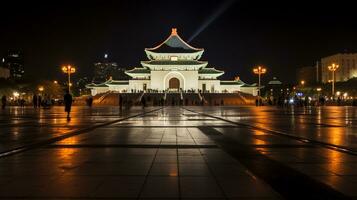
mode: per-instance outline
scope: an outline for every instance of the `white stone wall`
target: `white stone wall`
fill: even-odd
[[[109,91],[109,87],[99,87],[95,88],[91,88],[91,95],[94,96],[98,94],[104,93]]]
[[[169,86],[169,80],[172,78],[177,78],[180,82],[180,88],[184,90],[188,90],[192,89],[197,90],[198,88],[198,72],[196,71],[151,71],[151,89],[164,90],[166,90]]]
[[[111,91],[122,92],[129,91],[129,85],[109,85],[109,90]]]
[[[203,84],[206,84],[206,91],[217,93],[220,93],[221,91],[220,80],[199,80],[198,82],[199,86],[199,90],[203,91]]]
[[[145,87],[148,89],[152,89],[151,86],[151,81],[149,80],[140,80],[132,79],[134,80],[129,80],[128,92],[131,92],[131,90],[142,91],[143,91],[144,87],[144,84],[148,85]]]
[[[257,87],[241,87],[240,90],[241,92],[253,95],[253,96],[257,96],[258,95],[258,91]]]
[[[222,92],[226,92],[225,91],[229,93],[236,92],[240,91],[241,88],[240,85],[221,85],[220,87]]]

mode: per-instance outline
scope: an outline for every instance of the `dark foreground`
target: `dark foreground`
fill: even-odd
[[[115,107],[95,107],[91,109],[83,107],[74,107],[71,121],[67,121],[63,108],[57,107],[50,110],[37,110],[13,107],[0,112],[0,198],[7,199],[23,198],[84,199],[147,199],[299,199],[332,199],[357,198],[357,131],[357,109],[350,107],[335,107],[287,109],[278,109],[274,107],[166,107],[133,108],[129,111],[120,111]]]

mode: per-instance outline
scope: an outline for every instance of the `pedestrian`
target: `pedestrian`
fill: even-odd
[[[41,107],[42,103],[42,97],[39,95],[37,99],[38,107],[39,109]]]
[[[23,108],[25,105],[26,102],[23,97],[22,99],[21,97],[20,102],[20,106]]]
[[[34,93],[32,101],[33,102],[33,106],[36,110],[38,104],[37,99],[37,95],[35,94]]]
[[[65,112],[67,112],[67,117],[68,121],[70,119],[70,115],[72,103],[72,96],[69,92],[69,90],[66,90],[66,92],[64,96]]]
[[[144,96],[141,98],[142,109],[143,108],[147,107],[146,106],[146,100]]]
[[[88,99],[88,106],[91,107],[92,107],[93,101],[93,97],[90,95]]]
[[[7,98],[4,94],[1,99],[2,105],[2,109],[5,109],[7,102]]]
[[[122,110],[123,104],[123,98],[121,94],[119,94],[119,106],[120,110]]]

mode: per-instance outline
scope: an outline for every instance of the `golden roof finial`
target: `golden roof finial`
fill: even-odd
[[[177,35],[177,28],[172,28],[171,36],[172,35]]]

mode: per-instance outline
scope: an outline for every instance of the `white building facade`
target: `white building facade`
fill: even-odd
[[[117,92],[139,92],[143,91],[150,92],[198,92],[221,93],[243,92],[257,96],[257,85],[248,85],[239,80],[231,81],[222,81],[217,78],[225,73],[212,67],[207,67],[208,62],[200,60],[205,49],[192,47],[188,44],[178,35],[177,30],[173,28],[170,36],[163,42],[159,45],[153,48],[146,48],[145,50],[148,60],[141,62],[142,67],[132,69],[124,72],[132,78],[128,81],[118,80],[109,80],[100,84],[90,84],[86,87],[91,89],[93,95],[110,91]]]

